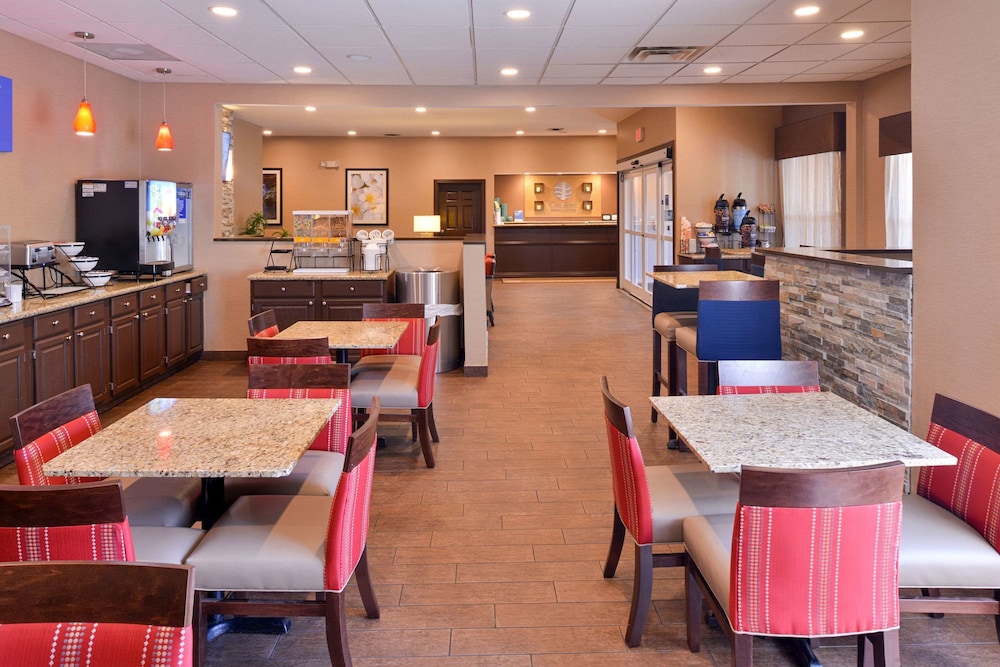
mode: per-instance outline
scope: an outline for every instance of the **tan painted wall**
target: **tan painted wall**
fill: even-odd
[[[617,155],[619,160],[636,156],[648,152],[677,139],[676,122],[677,110],[673,108],[650,108],[641,110],[620,122],[618,126],[617,139]],[[636,141],[636,130],[642,128],[642,141]]]
[[[996,250],[1000,245],[1000,225],[995,214],[1000,183],[997,161],[997,111],[1000,107],[1000,78],[988,73],[988,63],[1000,61],[1000,43],[994,36],[1000,19],[1000,4],[992,0],[959,0],[947,3],[931,0],[912,0],[914,58],[912,72],[914,175],[914,433],[925,434],[934,393],[945,394],[1000,415],[1000,292],[995,275]],[[961,238],[953,232],[961,226]]]

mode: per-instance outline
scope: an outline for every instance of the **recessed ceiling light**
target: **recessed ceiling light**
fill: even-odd
[[[230,7],[226,6],[211,6],[209,9],[213,14],[218,16],[223,17],[229,18],[237,16],[238,12],[235,8]]]
[[[308,112],[314,112],[318,109],[314,106],[313,106],[309,105],[311,106],[307,106],[303,109]]]
[[[511,67],[506,67],[500,70],[500,74],[506,76],[513,76],[518,74],[518,69]]]
[[[864,31],[857,29],[853,29],[841,33],[840,37],[844,39],[855,39],[859,38],[864,35]]]
[[[262,131],[262,134],[266,136],[271,136],[273,132],[271,131],[273,130],[266,129]]]
[[[521,135],[525,134],[525,131],[523,130],[517,130],[514,134]]]
[[[358,62],[369,61],[371,58],[370,56],[362,54],[350,54],[346,56],[350,60]]]
[[[346,133],[350,136],[354,136],[358,133],[357,132],[353,130],[350,130]]]
[[[434,130],[435,131],[431,131],[431,135],[436,136],[440,135],[440,131]]]
[[[418,113],[424,113],[427,111],[427,107],[419,106],[414,109]]]
[[[794,12],[794,15],[800,17],[812,16],[818,14],[821,9],[817,6],[805,6],[797,8]]]
[[[521,20],[529,18],[531,15],[531,11],[524,9],[512,9],[503,13],[508,18],[515,20]]]
[[[307,66],[297,66],[293,68],[294,72],[298,74],[308,74],[312,72],[312,68]]]
[[[607,130],[605,129],[599,129],[598,132],[600,134],[606,134],[607,132]]]
[[[722,72],[722,68],[718,66],[708,66],[703,69],[704,74],[718,74]]]
[[[536,107],[530,106],[526,107],[525,106],[525,111],[530,113],[536,111]]]

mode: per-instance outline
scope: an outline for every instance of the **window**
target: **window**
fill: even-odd
[[[886,248],[912,249],[912,152],[885,156],[885,204]]]
[[[804,245],[826,248],[836,248],[841,246],[841,152],[826,152],[779,160],[782,199],[784,246],[792,248]]]

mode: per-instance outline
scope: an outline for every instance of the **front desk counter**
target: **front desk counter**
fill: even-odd
[[[613,277],[617,275],[618,252],[618,231],[617,222],[593,221],[595,222],[519,222],[493,225],[496,259],[496,277],[551,277],[556,276]]]

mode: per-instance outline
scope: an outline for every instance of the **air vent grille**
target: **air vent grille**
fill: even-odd
[[[705,51],[708,47],[688,46],[641,46],[633,49],[628,56],[628,61],[638,63],[689,63],[693,61]]]

